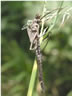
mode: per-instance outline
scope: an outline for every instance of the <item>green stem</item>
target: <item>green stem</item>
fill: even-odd
[[[37,72],[37,63],[35,58],[34,65],[32,71],[30,82],[28,90],[27,96],[32,96],[34,85]]]
[[[42,25],[40,35],[43,33],[44,25],[44,23],[45,19],[43,18],[42,21]],[[44,16],[44,15],[46,11],[46,0],[44,3],[43,13],[43,17]],[[40,40],[40,45],[43,39],[43,37],[41,37]]]

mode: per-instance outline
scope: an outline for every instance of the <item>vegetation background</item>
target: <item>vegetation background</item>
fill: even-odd
[[[40,1],[37,2],[33,1],[29,2],[23,1],[25,2],[19,1],[21,2],[13,1],[4,1],[2,2],[1,3],[1,31],[2,29],[1,38],[1,50],[2,48],[1,57],[2,57],[1,61],[2,69],[1,67],[2,75],[2,81],[1,79],[2,85],[1,84],[2,90],[2,96],[26,96],[27,94],[30,78],[32,70],[33,64],[35,57],[35,56],[34,52],[30,51],[29,48],[30,44],[26,29],[23,31],[20,29],[22,28],[25,23],[26,25],[27,20],[33,19],[35,17],[36,13],[40,13],[42,15],[43,8],[44,4],[44,2]],[[58,19],[59,19],[55,26],[52,30],[52,33],[51,38],[45,50],[42,52],[43,56],[43,69],[44,79],[47,89],[47,96],[72,96],[72,14],[71,17],[66,21],[64,25],[60,27],[59,29],[62,18],[62,16],[59,17]],[[61,2],[47,2],[46,5],[47,9],[54,9],[58,7],[58,4]],[[36,79],[35,87],[33,92],[33,96],[40,96],[40,90],[38,84],[38,79]],[[65,6],[69,8],[72,6],[72,2],[64,2],[62,7]],[[71,10],[70,15],[72,12]],[[48,24],[45,25],[48,26]]]

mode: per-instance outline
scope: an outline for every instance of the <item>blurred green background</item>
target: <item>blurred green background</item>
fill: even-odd
[[[27,20],[33,19],[36,14],[36,13],[40,13],[42,15],[43,8],[44,4],[45,3],[41,1],[37,2],[33,1],[29,2],[23,1],[25,2],[10,1],[12,2],[7,1],[3,1],[2,3],[1,1],[1,31],[2,29],[1,38],[1,49],[2,49],[1,53],[1,57],[2,57],[1,61],[2,69],[1,67],[2,75],[2,81],[1,79],[2,85],[1,84],[2,90],[2,96],[26,96],[27,94],[30,78],[33,64],[35,57],[35,56],[34,52],[30,51],[29,48],[30,44],[26,29],[23,31],[20,29],[22,28],[25,23],[26,25]],[[47,89],[47,96],[72,96],[72,9],[70,12],[71,17],[66,21],[64,25],[60,27],[59,29],[63,14],[58,19],[58,21],[53,29],[52,28],[52,33],[51,38],[45,50],[43,52],[42,50],[43,58],[43,69],[44,79]],[[54,9],[58,7],[60,3],[61,2],[47,2],[46,5],[47,9]],[[40,96],[40,90],[39,92],[38,82],[37,84],[36,82],[35,87],[33,92],[33,96]],[[72,6],[72,2],[64,2],[62,7],[65,6],[69,8]],[[35,81],[37,82],[37,80]],[[47,27],[47,24],[46,25]]]

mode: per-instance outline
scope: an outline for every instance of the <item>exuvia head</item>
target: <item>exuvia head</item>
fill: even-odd
[[[40,19],[41,16],[38,14],[36,14],[35,18],[37,21],[37,23],[40,23],[41,22]]]

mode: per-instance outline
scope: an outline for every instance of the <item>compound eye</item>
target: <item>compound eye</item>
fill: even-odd
[[[38,25],[35,26],[38,28]]]

